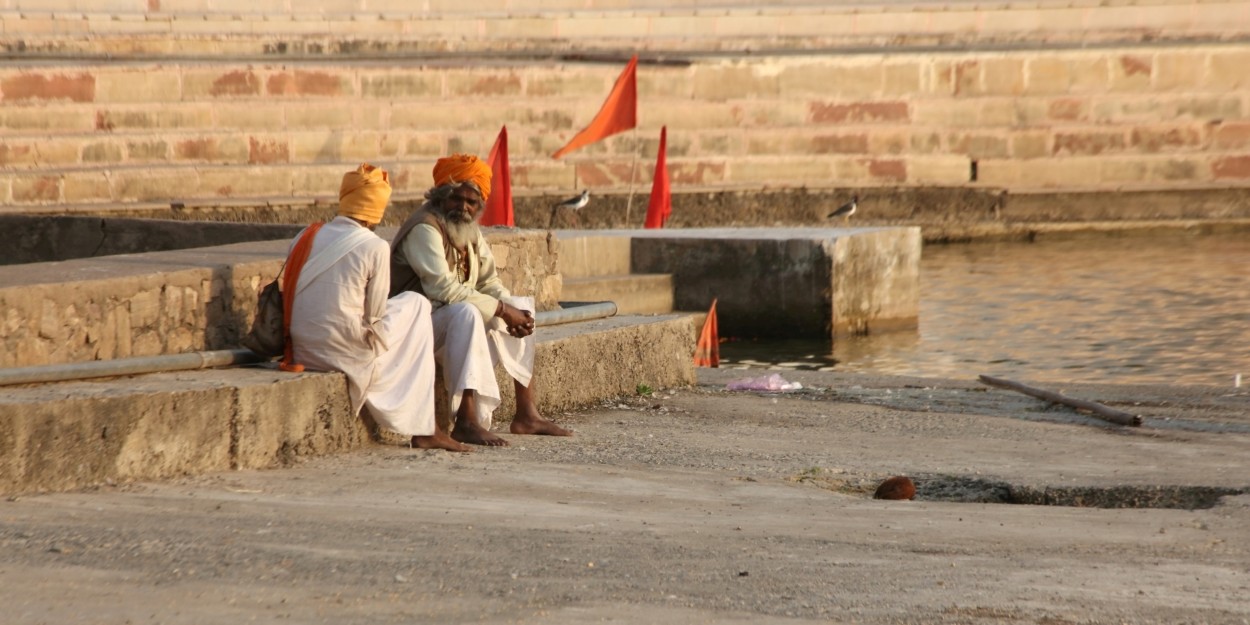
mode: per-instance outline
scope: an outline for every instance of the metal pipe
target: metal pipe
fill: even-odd
[[[560,302],[564,309],[538,312],[535,316],[535,326],[550,326],[575,322],[598,319],[614,316],[617,312],[617,307],[615,303],[610,301],[602,302]]]
[[[160,372],[202,369],[260,362],[264,360],[246,348],[96,361],[0,369],[0,386],[23,384],[44,383],[102,377],[110,377]],[[610,317],[617,313],[616,303],[610,302],[562,302],[567,308],[536,313],[535,320],[537,326],[549,326]]]
[[[247,349],[234,349],[154,356],[36,366],[6,369],[0,369],[0,386],[20,384],[43,383],[99,377],[108,377],[170,371],[199,369],[260,362],[262,358]]]

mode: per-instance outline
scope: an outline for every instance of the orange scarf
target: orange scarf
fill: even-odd
[[[293,346],[290,334],[290,330],[295,292],[302,268],[309,256],[315,235],[324,222],[317,222],[309,226],[294,247],[287,260],[287,264],[282,283],[284,332],[285,336],[285,354],[279,366],[281,370],[291,372],[300,372],[304,371],[304,366],[293,362]]]

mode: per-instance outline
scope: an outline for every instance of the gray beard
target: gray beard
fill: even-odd
[[[448,237],[455,246],[459,248],[464,248],[470,244],[476,243],[480,235],[480,227],[474,222],[461,222],[447,221],[446,226]]]
[[[477,242],[480,235],[480,229],[475,221],[459,221],[440,210],[436,212],[443,225],[450,241],[458,248],[464,249],[469,245]]]

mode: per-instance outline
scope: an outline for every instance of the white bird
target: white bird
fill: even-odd
[[[858,198],[857,194],[853,196],[851,201],[841,206],[827,215],[827,219],[831,219],[837,217],[843,217],[845,221],[849,221],[849,218],[857,211]]]
[[[578,220],[577,215],[577,211],[586,206],[589,200],[589,189],[582,191],[579,195],[572,197],[554,205],[549,225],[549,229],[554,226],[555,218],[558,211],[563,208],[573,211],[573,221],[577,224]]]

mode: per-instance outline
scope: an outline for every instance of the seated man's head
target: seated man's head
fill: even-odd
[[[392,191],[387,171],[364,162],[354,171],[345,173],[341,182],[338,215],[345,216],[356,220],[372,230],[381,222]]]
[[[476,221],[490,193],[492,172],[489,166],[473,155],[456,154],[439,160],[434,167],[433,177],[435,186],[428,191],[425,196],[430,209],[442,222],[452,243],[461,248],[477,240],[480,233]]]

